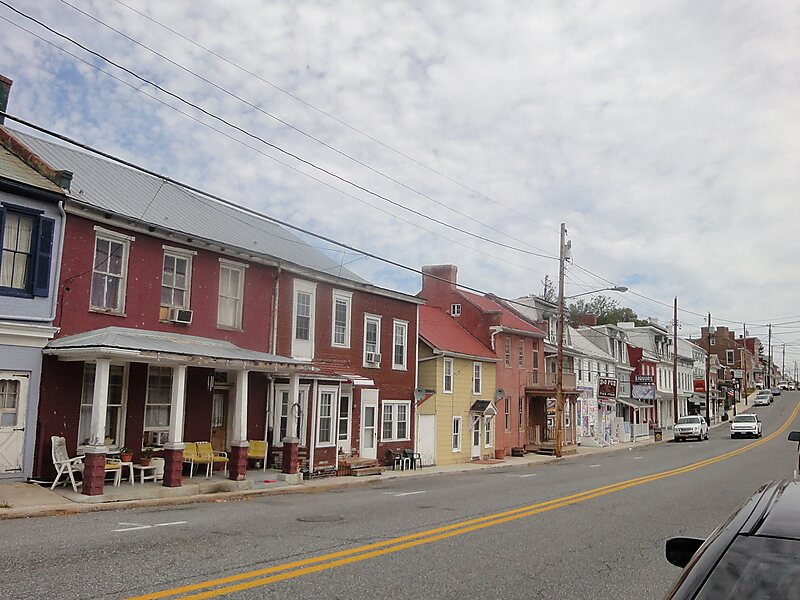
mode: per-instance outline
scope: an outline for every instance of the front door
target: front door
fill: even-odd
[[[228,406],[228,390],[215,390],[213,394],[212,407],[211,434],[211,443],[214,450],[221,451],[227,451]]]
[[[472,419],[471,451],[471,457],[478,460],[481,456],[481,417],[477,416],[473,416]]]
[[[422,464],[427,466],[436,464],[435,450],[436,444],[436,415],[418,415],[418,448],[421,458]]]
[[[338,438],[337,445],[340,452],[346,455],[351,455],[351,435],[350,431],[351,415],[351,404],[352,390],[347,386],[342,386],[341,393],[339,397],[338,424]]]
[[[377,459],[377,426],[378,404],[378,390],[373,390],[362,390],[361,395],[361,427],[360,454],[362,458]]]
[[[25,432],[25,409],[29,375],[27,374],[0,372],[0,479],[9,476],[19,476],[23,466],[24,436]]]

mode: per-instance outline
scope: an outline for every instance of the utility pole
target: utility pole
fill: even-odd
[[[747,367],[746,363],[747,345],[747,339],[746,324],[743,323],[743,339],[742,362],[743,373],[742,382],[742,390],[744,397],[744,403],[746,407],[748,403],[747,396]]]
[[[711,426],[710,415],[710,343],[711,335],[710,331],[711,325],[711,312],[708,313],[707,328],[707,334],[706,338],[707,344],[706,367],[706,381],[705,383],[706,387],[705,391],[706,399],[706,422]]]
[[[556,377],[556,434],[555,457],[562,457],[564,396],[563,391],[563,359],[564,325],[564,293],[566,238],[566,230],[565,223],[561,223],[560,236],[559,271],[558,311],[557,334],[557,354]]]
[[[677,343],[678,313],[677,311],[678,301],[676,296],[674,302],[673,327],[673,409],[673,428],[679,417],[678,398],[678,372],[678,350]]]
[[[782,346],[782,363],[781,378],[785,380],[786,379],[785,372],[785,343],[783,343]]]
[[[767,379],[768,381],[767,386],[770,390],[772,387],[772,373],[771,369],[772,365],[772,353],[771,336],[772,326],[773,325],[769,324],[768,335],[768,352]]]

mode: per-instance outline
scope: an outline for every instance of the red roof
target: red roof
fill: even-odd
[[[507,308],[488,297],[468,292],[459,289],[458,292],[475,304],[485,312],[497,312],[501,313],[501,326],[530,333],[540,337],[546,337],[543,331],[518,316]]]
[[[421,337],[434,348],[443,351],[490,359],[496,359],[496,355],[459,325],[453,318],[437,308],[426,306],[419,306],[419,332]]]

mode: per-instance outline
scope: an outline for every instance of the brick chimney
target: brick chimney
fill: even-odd
[[[597,326],[597,314],[579,314],[577,317],[578,326]]]
[[[7,112],[8,101],[12,84],[12,80],[0,75],[0,112]],[[4,124],[4,117],[0,115],[0,125]]]
[[[456,289],[458,269],[456,265],[448,264],[446,265],[427,265],[422,267],[423,277],[422,286],[422,290],[419,295],[430,303],[435,306],[442,306],[446,303],[444,298]]]

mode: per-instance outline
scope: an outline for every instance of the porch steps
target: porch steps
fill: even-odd
[[[352,470],[351,474],[356,477],[360,477],[374,475],[381,475],[384,471],[384,467],[378,466],[372,467],[364,467]]]
[[[372,475],[379,475],[384,471],[384,467],[379,466],[377,460],[357,457],[345,457],[340,459],[340,473],[347,474],[358,477]]]

